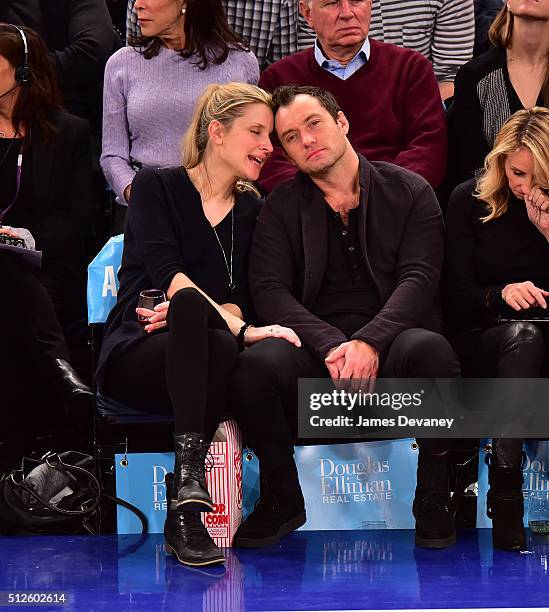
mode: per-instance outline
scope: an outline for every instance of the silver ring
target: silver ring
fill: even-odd
[[[274,333],[274,329],[272,326],[270,329],[269,327],[269,332],[272,333]]]

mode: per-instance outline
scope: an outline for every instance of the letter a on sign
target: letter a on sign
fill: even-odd
[[[104,280],[102,293],[102,297],[107,297],[109,291],[113,297],[117,297],[117,292],[116,279],[114,270],[114,266],[106,265],[104,271]]]

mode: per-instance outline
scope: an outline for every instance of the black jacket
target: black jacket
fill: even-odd
[[[95,195],[92,172],[88,121],[63,112],[54,112],[51,117],[58,132],[48,142],[44,142],[43,136],[36,124],[31,124],[31,175],[22,174],[22,181],[32,181],[33,225],[28,227],[36,240],[37,249],[42,250],[45,264],[61,259],[79,262],[84,250],[84,239],[90,233],[95,203]],[[17,206],[6,215],[5,224],[17,225]]]
[[[485,158],[492,148],[496,137],[504,123],[516,112],[524,108],[520,99],[514,89],[508,73],[505,48],[495,47],[485,53],[471,60],[462,66],[456,75],[454,101],[448,113],[448,137],[449,141],[448,184],[450,189],[474,177],[477,171],[483,168]],[[543,94],[541,90],[536,104],[543,106]]]
[[[445,281],[445,310],[451,332],[478,329],[493,325],[498,315],[510,318],[521,318],[519,314],[506,304],[501,297],[501,291],[509,283],[532,281],[535,285],[544,289],[549,288],[549,243],[529,219],[524,201],[518,199],[511,194],[506,212],[498,218],[485,223],[480,220],[489,213],[486,204],[474,197],[475,181],[471,180],[457,187],[452,194],[448,208],[446,232]],[[541,307],[533,307],[526,312],[533,316],[547,316]]]
[[[369,343],[383,355],[397,335],[408,328],[423,327],[437,332],[442,328],[438,299],[438,287],[443,255],[443,226],[441,210],[431,186],[419,175],[386,162],[369,162],[360,155],[360,178],[359,240],[362,255],[376,285],[383,309],[352,337]],[[250,266],[250,289],[256,312],[263,322],[272,321],[293,328],[304,344],[323,358],[329,349],[347,340],[342,332],[309,312],[319,291],[326,267],[326,227],[324,209],[326,204],[322,193],[306,175],[298,173],[295,178],[279,185],[270,195],[259,216],[253,242]]]

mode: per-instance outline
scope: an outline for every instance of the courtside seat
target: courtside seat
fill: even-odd
[[[122,403],[101,393],[96,387],[94,379],[94,388],[96,392],[96,409],[94,428],[94,448],[99,477],[107,492],[113,494],[116,486],[114,475],[115,455],[139,452],[170,452],[173,448],[172,438],[173,414],[169,406],[151,406],[151,411],[144,411]],[[121,263],[124,236],[120,235],[110,239],[90,264],[88,268],[88,282],[87,289],[89,342],[92,371],[95,372],[103,338],[104,325],[110,311],[116,302],[119,284],[118,273]],[[108,531],[115,529],[115,515],[104,514],[102,518],[102,529]]]
[[[98,391],[96,395],[97,411],[97,415],[104,423],[117,424],[132,423],[136,424],[159,423],[173,423],[173,413],[162,411],[157,413],[153,413],[137,410],[102,394]]]
[[[114,488],[114,455],[137,452],[170,452],[172,447],[173,414],[170,407],[156,406],[152,407],[150,412],[137,409],[119,402],[96,391],[97,407],[95,427],[95,448],[97,461],[104,486]],[[90,265],[88,276],[88,316],[92,362],[94,370],[101,347],[104,324],[109,312],[115,303],[119,284],[117,276],[121,261],[123,244],[123,236],[116,236],[109,241]],[[460,488],[476,481],[476,474],[478,455],[478,442],[468,441],[450,453],[450,483],[460,482]],[[466,517],[458,521],[462,526],[473,527],[476,498],[463,500],[474,503],[461,503]],[[344,444],[350,440],[316,439],[297,440],[297,445],[336,444]],[[351,442],[360,442],[359,438]],[[472,456],[475,460],[469,461]]]

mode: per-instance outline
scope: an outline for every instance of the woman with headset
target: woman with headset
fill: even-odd
[[[12,342],[9,346],[20,346],[50,380],[57,383],[59,399],[63,398],[66,410],[81,416],[82,409],[91,410],[93,396],[90,390],[80,379],[70,363],[63,327],[82,317],[85,262],[83,248],[84,239],[89,229],[94,206],[88,122],[62,111],[60,97],[44,43],[33,30],[0,22],[0,186],[0,280],[6,313],[3,318],[11,324],[3,326],[3,341],[6,333]],[[34,247],[42,253],[39,271],[30,266],[20,252],[5,247],[21,244],[18,240],[24,240],[27,247]]]

